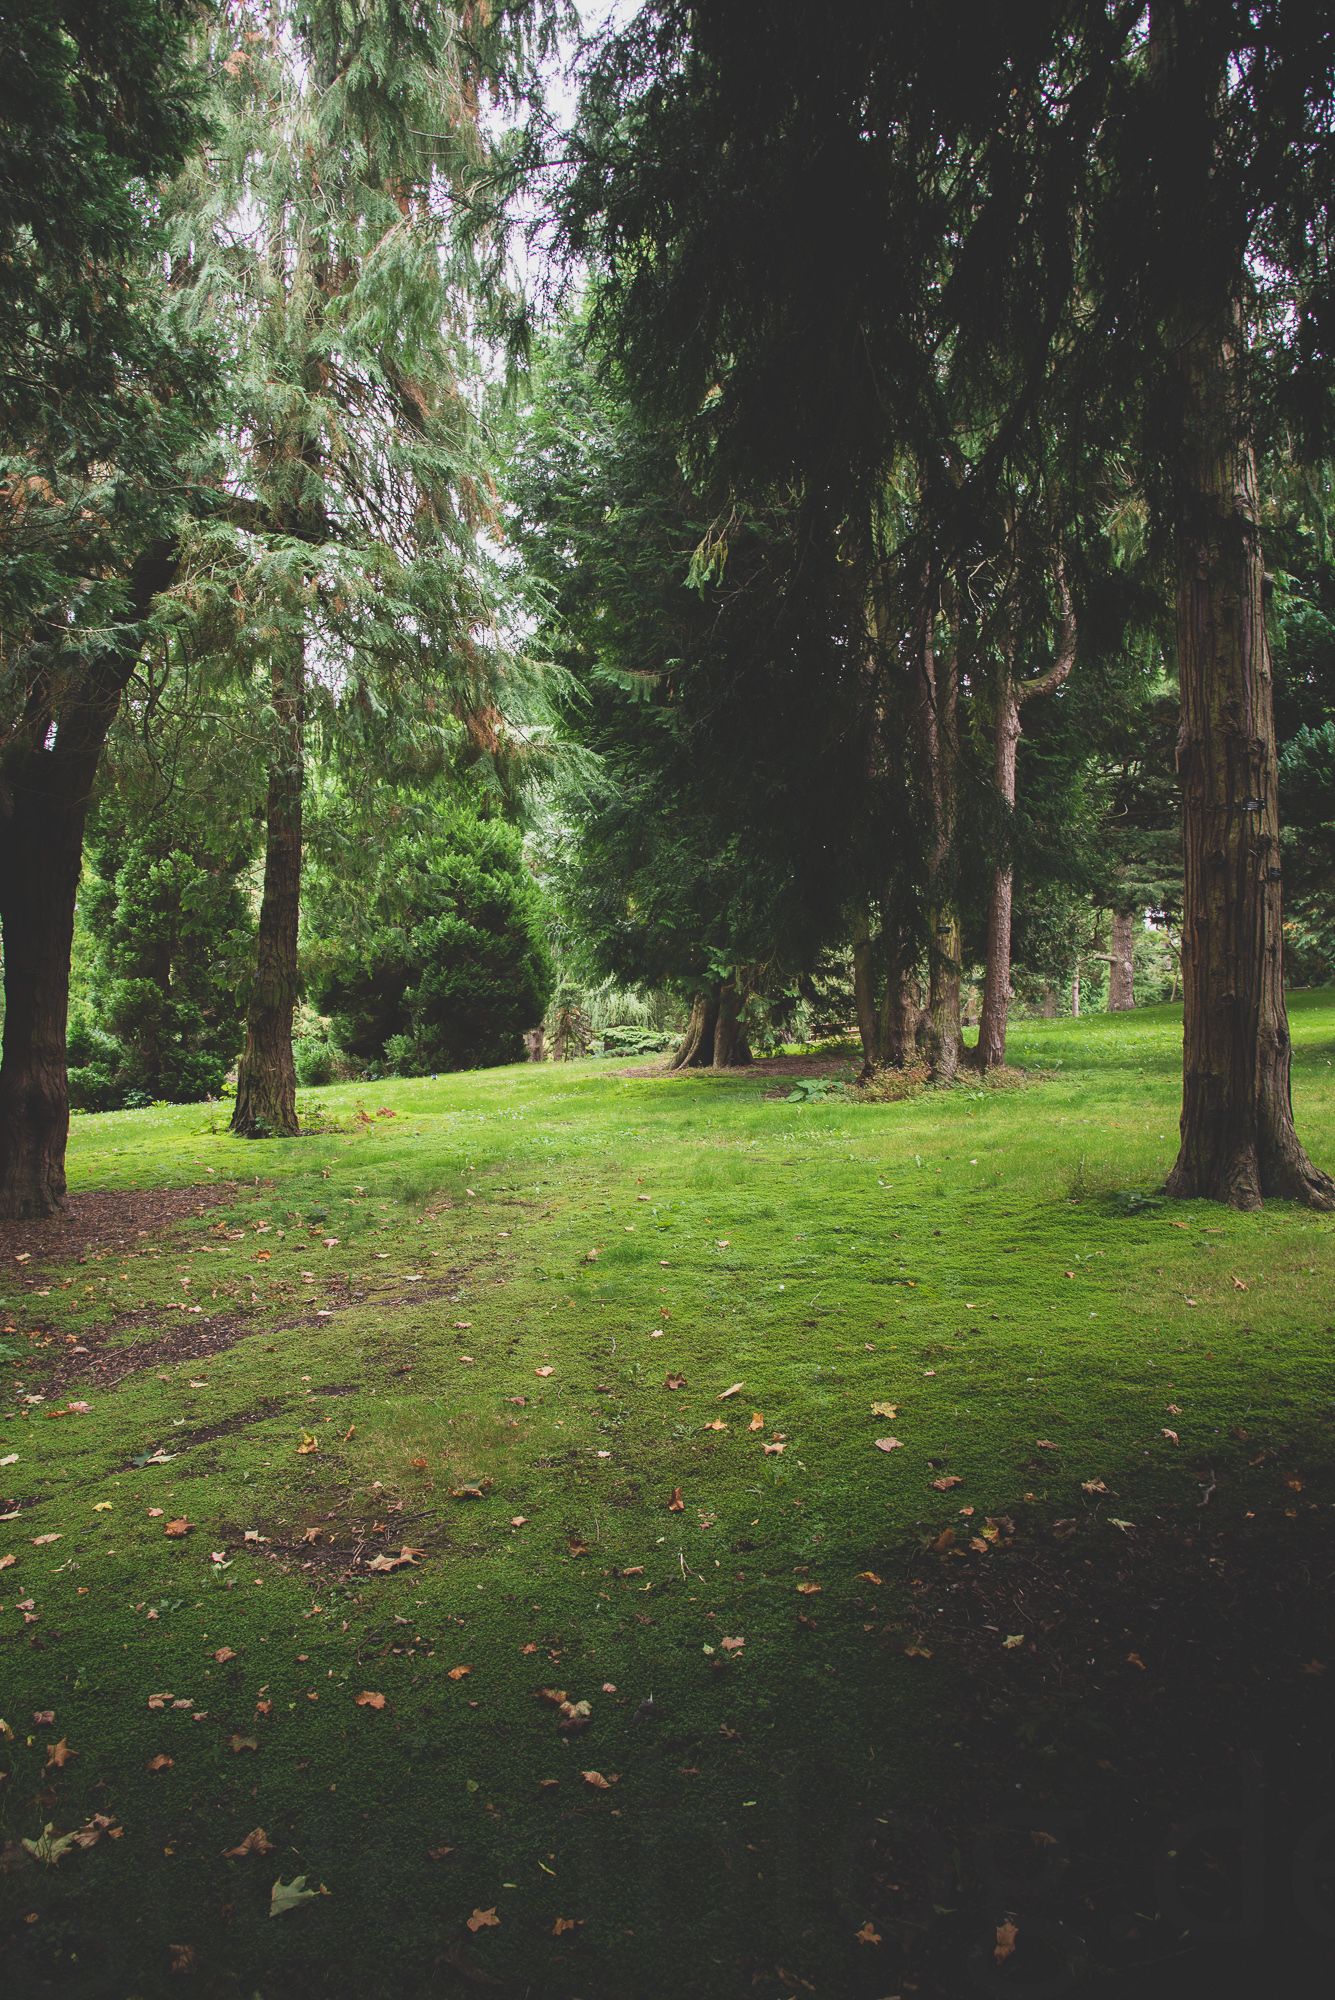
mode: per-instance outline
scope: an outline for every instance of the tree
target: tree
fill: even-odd
[[[165,273],[154,185],[181,162],[195,129],[195,94],[184,39],[194,8],[168,0],[10,7],[0,25],[0,302],[0,620],[5,634],[0,696],[0,924],[4,946],[6,1006],[0,1080],[0,1216],[45,1215],[64,1203],[68,1110],[65,1043],[71,942],[85,818],[104,743],[159,599],[174,580],[185,470],[209,411],[201,354],[182,337]]]
[[[413,10],[387,0],[353,10],[337,0],[234,8],[219,20],[210,45],[219,143],[198,157],[178,188],[177,242],[202,317],[214,319],[234,370],[215,528],[193,549],[193,575],[210,581],[213,644],[256,680],[269,727],[265,858],[254,970],[232,1127],[242,1137],[297,1131],[292,1025],[297,996],[305,767],[312,734],[366,742],[380,720],[393,729],[414,708],[432,730],[434,708],[497,718],[499,574],[484,550],[492,513],[477,338],[480,312],[500,287],[498,246],[462,220],[494,171],[479,119],[479,92],[498,76],[513,81],[528,7],[490,10],[440,1]]]

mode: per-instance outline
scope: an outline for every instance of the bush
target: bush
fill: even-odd
[[[632,1057],[645,1056],[663,1052],[673,1047],[679,1037],[667,1032],[630,1025],[607,1028],[599,1039],[593,1043],[591,1052]]]
[[[335,1079],[336,1053],[328,1038],[311,1036],[298,1039],[294,1046],[294,1061],[298,1084],[307,1087],[321,1087],[329,1084]]]

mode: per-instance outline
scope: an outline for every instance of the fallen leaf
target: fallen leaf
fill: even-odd
[[[895,1437],[891,1436],[874,1440],[875,1448],[887,1453],[897,1449],[903,1448],[902,1442]]]
[[[608,1790],[619,1781],[619,1774],[614,1773],[609,1778],[596,1770],[585,1770],[580,1773],[583,1781],[592,1788],[602,1790]]]
[[[764,1442],[763,1449],[764,1455],[780,1455],[786,1450],[786,1444],[780,1441]]]
[[[673,1489],[672,1495],[668,1503],[668,1511],[684,1511],[684,1502],[681,1488],[677,1487]]]
[[[739,1394],[744,1389],[745,1383],[738,1381],[719,1394],[716,1400],[726,1400]]]
[[[265,1830],[260,1826],[250,1832],[235,1846],[224,1851],[224,1858],[244,1858],[254,1854],[262,1855],[273,1851],[274,1844],[270,1841]]]
[[[229,1749],[236,1755],[246,1751],[257,1752],[259,1747],[258,1739],[234,1733],[227,1738]]]
[[[823,1588],[820,1584],[808,1581],[800,1583],[796,1586],[797,1594],[809,1595],[820,1594]]]
[[[748,1429],[753,1432],[760,1430],[764,1428],[764,1418],[762,1413],[758,1411],[754,1411],[749,1424]]]
[[[1180,1441],[1178,1433],[1174,1429],[1163,1428],[1161,1432],[1164,1438],[1174,1445],[1178,1445]]]
[[[62,1532],[51,1532],[32,1538],[32,1545],[36,1547],[48,1545],[62,1539]]]
[[[1083,1491],[1090,1495],[1105,1494],[1109,1491],[1101,1479],[1095,1478],[1087,1481],[1082,1481],[1081,1486]]]
[[[319,1440],[314,1434],[307,1431],[302,1431],[302,1440],[296,1448],[297,1455],[303,1455],[313,1453],[319,1450]]]
[[[1003,1649],[1013,1650],[1022,1646],[1024,1642],[1024,1634],[1012,1634],[1003,1639]]]
[[[668,1373],[664,1379],[664,1387],[670,1390],[679,1390],[687,1386],[687,1379],[683,1373]]]
[[[551,1935],[558,1937],[568,1932],[574,1931],[582,1927],[585,1920],[565,1917],[558,1915],[554,1921]]]
[[[1008,1919],[996,1927],[993,1957],[998,1964],[1002,1963],[1013,1954],[1018,1936],[1018,1928],[1015,1923]]]
[[[38,1727],[48,1727],[55,1723],[55,1710],[49,1710],[33,1711],[32,1718],[34,1725]]]
[[[48,1822],[37,1840],[22,1838],[21,1847],[44,1865],[57,1865],[63,1856],[72,1848],[80,1844],[75,1834],[57,1835],[53,1823]]]
[[[466,1920],[466,1927],[475,1934],[485,1928],[498,1927],[500,1922],[495,1906],[486,1909],[476,1908]]]
[[[728,1423],[724,1420],[720,1419],[715,1419],[707,1422],[703,1427],[709,1430],[717,1432],[726,1431],[729,1427]]]
[[[1036,1447],[1045,1450],[1060,1450],[1060,1445],[1056,1442],[1044,1439],[1040,1439],[1036,1441]]]
[[[882,1577],[873,1571],[869,1570],[857,1573],[857,1579],[876,1586],[882,1585],[883,1581]]]
[[[870,1406],[871,1414],[893,1420],[899,1415],[899,1405],[888,1402],[875,1402]]]
[[[544,1365],[535,1368],[534,1372],[537,1377],[545,1378],[551,1376],[555,1371],[553,1365]]]
[[[355,1705],[382,1711],[386,1704],[386,1698],[383,1693],[372,1691],[363,1691],[355,1697]]]
[[[879,1945],[882,1941],[881,1934],[876,1931],[871,1922],[867,1920],[855,1934],[857,1941],[864,1944]]]
[[[63,1768],[71,1758],[79,1754],[69,1746],[67,1739],[63,1737],[56,1742],[48,1745],[48,1754],[45,1768]]]
[[[0,1557],[0,1572],[15,1565],[17,1561],[17,1557],[12,1554],[7,1554]]]
[[[946,1475],[931,1482],[934,1489],[944,1493],[952,1490],[964,1482],[961,1475]]]
[[[159,1753],[147,1761],[146,1766],[147,1771],[153,1773],[172,1768],[174,1764],[174,1758],[164,1753]]]
[[[216,1663],[222,1664],[236,1657],[235,1649],[228,1646],[223,1646],[215,1651],[213,1656]]]
[[[744,1648],[746,1642],[744,1636],[724,1636],[720,1642],[723,1651],[730,1653],[739,1651]]]
[[[269,1914],[271,1918],[292,1911],[309,1900],[315,1900],[321,1892],[306,1889],[306,1878],[305,1874],[294,1877],[288,1884],[276,1879],[272,1888]]]
[[[165,1536],[171,1538],[181,1538],[193,1531],[194,1524],[187,1519],[183,1517],[166,1522],[164,1532]]]

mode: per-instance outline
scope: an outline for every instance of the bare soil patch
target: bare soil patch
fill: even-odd
[[[201,1217],[211,1208],[236,1198],[238,1183],[219,1181],[183,1188],[78,1191],[69,1197],[65,1210],[53,1216],[23,1221],[0,1221],[0,1267],[17,1265],[26,1286],[50,1266],[82,1262],[100,1253],[138,1247],[142,1239],[157,1236],[180,1222]]]
[[[751,1064],[722,1068],[690,1068],[671,1070],[666,1065],[666,1059],[653,1064],[629,1067],[615,1072],[618,1076],[638,1078],[665,1078],[702,1076],[766,1078],[772,1076],[788,1078],[854,1076],[857,1066],[854,1058],[847,1054],[835,1055],[783,1055],[757,1058]]]

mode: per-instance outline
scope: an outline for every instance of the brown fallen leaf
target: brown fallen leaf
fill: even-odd
[[[720,1642],[723,1651],[730,1653],[739,1651],[744,1648],[746,1642],[744,1636],[723,1636]]]
[[[899,1415],[899,1405],[889,1402],[878,1401],[871,1404],[871,1414],[893,1420]]]
[[[796,1589],[798,1594],[807,1595],[821,1594],[822,1586],[818,1583],[808,1581],[797,1584]]]
[[[872,1570],[857,1573],[857,1579],[876,1586],[883,1585],[883,1578]]]
[[[195,1968],[195,1948],[188,1944],[168,1944],[170,1956],[169,1972],[173,1974],[191,1974]]]
[[[234,1733],[227,1738],[229,1749],[236,1755],[246,1751],[257,1752],[259,1748],[258,1739]]]
[[[1058,1450],[1061,1448],[1059,1444],[1053,1441],[1044,1439],[1036,1440],[1036,1447],[1045,1450]]]
[[[469,1665],[458,1665],[448,1670],[447,1678],[457,1682],[471,1673],[473,1668]]]
[[[740,1381],[735,1383],[719,1394],[716,1400],[727,1400],[741,1393],[745,1385]]]
[[[1013,1954],[1018,1936],[1018,1926],[1008,1918],[996,1927],[993,1957],[998,1964],[1002,1963]]]
[[[466,1920],[467,1928],[475,1934],[485,1928],[498,1927],[500,1923],[496,1908],[493,1906],[487,1909],[476,1908]]]
[[[167,1538],[181,1538],[193,1531],[194,1524],[182,1517],[167,1522],[163,1532]]]
[[[720,1419],[715,1419],[705,1423],[704,1428],[711,1431],[720,1432],[726,1431],[729,1427],[728,1423],[724,1420]]]
[[[79,1754],[69,1746],[67,1739],[63,1737],[57,1741],[48,1745],[48,1754],[45,1768],[63,1768],[71,1758]]]
[[[319,1451],[319,1439],[314,1434],[303,1430],[302,1440],[296,1448],[297,1455],[305,1455]]]
[[[786,1443],[781,1441],[764,1442],[763,1449],[764,1455],[780,1455],[786,1450]]]
[[[1100,1494],[1106,1494],[1108,1490],[1105,1483],[1101,1479],[1096,1478],[1086,1481],[1081,1481],[1081,1487],[1084,1492],[1091,1495]]]
[[[551,1934],[556,1937],[561,1936],[566,1933],[575,1931],[582,1927],[585,1920],[565,1917],[558,1915],[554,1921]]]
[[[749,1424],[748,1429],[753,1432],[764,1429],[764,1418],[762,1413],[758,1411],[754,1411]]]
[[[58,1532],[51,1532],[31,1538],[33,1546],[38,1547],[47,1545],[55,1542],[62,1538],[62,1534]]]
[[[855,1934],[857,1941],[864,1944],[879,1945],[882,1941],[881,1934],[877,1932],[871,1922],[867,1920]]]
[[[38,1727],[48,1727],[54,1724],[55,1718],[55,1712],[52,1708],[47,1710],[33,1711],[32,1718],[34,1725]]]
[[[591,1720],[591,1705],[586,1699],[575,1703],[564,1699],[559,1705],[557,1723],[558,1729],[561,1733],[569,1735],[579,1734],[588,1727]]]
[[[875,1439],[874,1444],[876,1449],[887,1453],[897,1449],[903,1448],[902,1441],[890,1435],[889,1437]]]
[[[158,1753],[146,1762],[146,1770],[153,1773],[172,1768],[174,1764],[174,1760],[171,1756],[164,1753]]]
[[[223,1646],[215,1651],[214,1656],[215,1662],[222,1664],[236,1657],[235,1649],[229,1646]]]
[[[17,1557],[11,1553],[0,1556],[0,1572],[15,1565],[17,1561]]]
[[[684,1510],[684,1501],[681,1487],[673,1488],[672,1496],[667,1504],[667,1510],[677,1512]]]
[[[377,1710],[384,1710],[386,1703],[386,1698],[383,1693],[372,1691],[364,1691],[355,1696],[355,1705]]]
[[[263,1855],[274,1851],[274,1845],[269,1839],[265,1830],[261,1827],[254,1828],[235,1846],[224,1851],[224,1858],[245,1858],[251,1855]]]
[[[550,1377],[555,1371],[553,1365],[544,1365],[535,1368],[534,1372],[537,1377],[543,1378]]]
[[[605,1776],[597,1770],[583,1770],[581,1776],[586,1785],[599,1790],[608,1790],[619,1781],[619,1774],[614,1773],[609,1776]]]
[[[445,1844],[427,1849],[427,1859],[434,1861],[443,1860],[456,1851],[456,1846],[452,1844]]]
[[[962,1475],[946,1475],[931,1482],[933,1489],[942,1492],[951,1491],[963,1483]]]
[[[687,1379],[684,1374],[668,1372],[664,1379],[664,1388],[675,1391],[687,1387]]]

